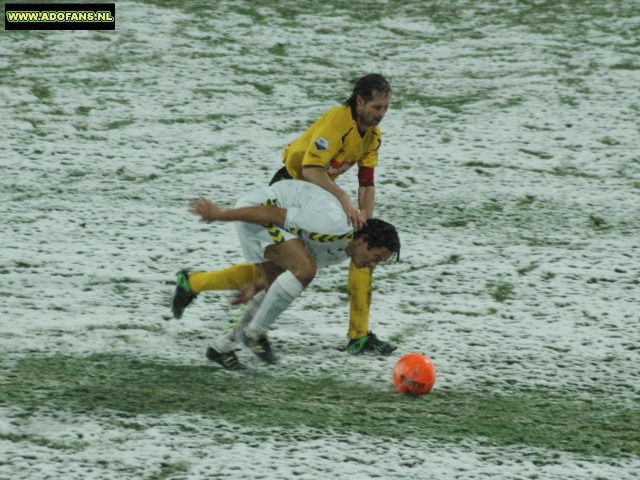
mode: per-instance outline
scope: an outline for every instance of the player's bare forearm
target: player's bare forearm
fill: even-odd
[[[348,224],[353,226],[354,230],[357,231],[361,229],[364,223],[364,217],[354,204],[349,195],[340,188],[335,183],[327,174],[323,167],[315,166],[303,166],[302,171],[303,177],[310,182],[315,184],[333,194],[339,201],[347,217]]]
[[[317,166],[302,166],[302,176],[308,181],[326,190],[331,193],[339,199],[342,197],[348,197],[348,195],[329,177],[324,168]]]
[[[273,224],[280,227],[284,227],[287,210],[279,207],[271,206],[257,206],[253,207],[245,207],[237,209],[233,209],[225,211],[225,221],[239,221],[261,225]]]
[[[374,207],[375,197],[375,186],[371,185],[372,186],[360,186],[359,189],[358,194],[360,210],[362,213],[366,215],[366,220],[373,218]]]
[[[273,206],[264,206],[244,207],[236,209],[223,210],[204,197],[201,197],[190,201],[189,211],[192,213],[201,217],[201,221],[209,223],[216,221],[222,222],[239,221],[261,225],[273,224],[284,228],[287,210],[285,209]]]

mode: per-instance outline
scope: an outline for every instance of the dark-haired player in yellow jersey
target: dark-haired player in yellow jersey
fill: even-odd
[[[360,230],[367,220],[373,217],[375,192],[374,169],[378,162],[378,153],[381,143],[380,123],[388,110],[391,99],[391,87],[383,75],[372,73],[359,79],[345,105],[333,108],[322,116],[298,139],[286,147],[283,153],[283,166],[273,178],[271,184],[283,179],[300,179],[316,184],[334,195],[339,201],[355,231]],[[350,306],[349,340],[345,350],[354,354],[367,352],[388,355],[396,349],[395,345],[380,340],[368,329],[372,287],[372,270],[366,267],[358,269],[352,261],[349,268],[348,287]],[[196,295],[203,291],[240,289],[243,285],[256,282],[259,277],[258,269],[254,265],[245,264],[214,272],[194,272],[187,276],[184,271],[178,273],[177,289]],[[358,168],[358,209],[347,193],[335,183],[336,179],[356,164]],[[181,317],[184,309],[178,308],[174,310],[174,316]]]

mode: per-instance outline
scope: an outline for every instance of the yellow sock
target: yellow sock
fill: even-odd
[[[369,321],[369,315],[372,292],[372,269],[368,268],[357,269],[352,261],[350,264],[347,289],[350,302],[350,319],[348,335],[350,339],[357,339],[366,335],[368,331]]]
[[[256,266],[252,264],[239,264],[223,270],[211,272],[195,272],[189,275],[188,281],[189,286],[193,293],[198,294],[203,291],[216,290],[238,290],[242,285],[259,281],[260,275]]]

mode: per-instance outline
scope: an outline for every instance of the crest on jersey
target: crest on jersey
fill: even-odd
[[[327,150],[329,146],[329,141],[325,138],[321,137],[314,141],[315,146],[318,151],[325,151]]]

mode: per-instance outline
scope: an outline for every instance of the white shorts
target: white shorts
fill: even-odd
[[[250,263],[263,263],[267,261],[264,257],[264,252],[268,246],[284,242],[299,237],[289,231],[297,231],[309,252],[319,265],[336,263],[343,260],[344,254],[333,252],[329,247],[335,250],[339,249],[346,240],[334,244],[309,242],[309,233],[343,236],[353,230],[348,226],[346,216],[337,198],[325,190],[310,183],[298,180],[283,180],[273,185],[252,191],[242,197],[234,207],[238,208],[270,204],[287,209],[286,228],[277,227],[267,228],[261,225],[239,222],[234,222],[245,259]]]
[[[244,256],[248,263],[257,264],[269,261],[263,257],[267,247],[281,242],[276,242],[272,237],[270,231],[271,231],[277,236],[282,234],[282,241],[293,239],[298,237],[284,230],[277,227],[273,230],[267,230],[264,226],[242,222],[235,222],[235,226]]]

